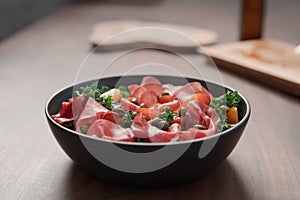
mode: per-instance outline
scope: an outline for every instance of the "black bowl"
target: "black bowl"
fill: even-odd
[[[60,125],[51,118],[51,115],[56,114],[59,110],[62,102],[67,100],[72,97],[73,89],[82,86],[89,85],[96,80],[91,80],[63,89],[50,98],[46,105],[45,112],[48,122],[54,136],[61,147],[70,158],[88,171],[104,180],[119,184],[142,186],[151,186],[175,184],[194,179],[204,174],[213,169],[229,155],[235,147],[245,128],[250,116],[250,106],[246,99],[241,95],[242,99],[239,108],[239,114],[240,122],[232,128],[215,135],[209,137],[188,141],[172,143],[144,143],[114,142],[92,137],[75,132]],[[204,82],[200,80],[189,78],[184,79],[171,76],[155,76],[163,83],[170,83],[176,85],[183,85],[186,81],[190,82],[197,81],[204,85],[211,92],[213,96],[219,96],[223,94],[225,90],[233,90],[229,88],[212,82]],[[105,85],[114,87],[121,77],[111,77],[98,80],[100,85]],[[127,84],[138,83],[142,80],[142,76],[126,76],[122,78],[122,82]]]

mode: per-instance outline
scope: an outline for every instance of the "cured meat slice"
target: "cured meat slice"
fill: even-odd
[[[141,86],[145,88],[150,91],[153,91],[157,96],[161,96],[163,89],[162,85],[160,81],[154,77],[150,76],[147,76],[142,79]]]
[[[128,111],[126,110],[136,111],[139,107],[139,106],[129,101],[128,99],[122,98],[120,101],[120,105],[122,109],[123,110]]]
[[[181,86],[175,86],[172,84],[164,84],[162,85],[163,89],[163,93],[168,93],[170,95],[174,95],[176,91],[180,89],[181,88],[183,87]]]
[[[175,94],[174,94],[179,101],[183,102],[192,98],[195,94],[200,93],[204,93],[206,95],[210,102],[212,98],[211,94],[198,82],[191,82],[182,87],[175,92]]]
[[[125,141],[134,142],[135,140],[135,138],[131,129],[129,128],[123,128],[123,127],[105,119],[98,119],[90,126],[86,134],[91,136],[94,135],[100,138],[116,141]]]
[[[144,92],[148,91],[147,90],[145,87],[139,86],[133,91],[134,92],[130,95],[133,97],[140,98]]]
[[[79,117],[88,99],[89,98],[85,95],[87,94],[84,94],[74,99],[72,106],[73,118],[76,119]]]
[[[180,102],[178,100],[174,100],[174,101],[162,104],[158,106],[158,109],[161,113],[165,107],[169,107],[174,113],[177,113],[179,111],[180,107]]]
[[[123,118],[119,116],[119,114],[115,112],[109,111],[105,112],[97,112],[96,114],[96,118],[99,119],[105,119],[114,123],[118,124],[122,124],[123,122]]]
[[[86,103],[76,123],[75,127],[76,131],[81,132],[80,129],[81,126],[89,127],[92,124],[97,120],[97,114],[99,118],[102,118],[102,115],[109,111],[109,110],[104,107],[92,98],[89,98]]]
[[[127,87],[131,95],[132,95],[135,90],[140,86],[136,84],[131,84],[133,85],[130,85]]]
[[[147,90],[149,91],[144,92],[141,96],[141,102],[143,102],[147,107],[151,107],[157,104],[158,100],[157,98],[157,94],[155,92],[151,91]]]
[[[148,136],[149,136],[147,131],[149,126],[149,125],[146,120],[142,114],[143,113],[139,113],[134,119],[132,124],[131,127],[132,130],[135,136],[139,138],[148,138]]]
[[[87,100],[87,96],[85,94],[73,99],[69,99],[69,101],[68,102],[64,102],[61,104],[61,108],[58,114],[50,116],[58,123],[61,124],[72,121],[75,119],[77,119],[82,111],[85,104]]]
[[[157,128],[153,126],[147,130],[150,132],[152,132],[148,134],[151,135],[149,138],[150,141],[153,142],[166,142],[177,141],[179,137],[180,125],[178,124],[172,124],[168,129],[168,131],[164,131]]]
[[[168,131],[164,131],[158,128],[147,123],[147,122],[141,113],[140,112],[135,118],[132,124],[131,128],[135,136],[139,138],[148,138],[150,142],[166,142],[175,141],[178,139],[179,135],[180,125],[178,124],[174,124],[169,127]]]
[[[180,134],[179,141],[195,139],[213,135],[217,132],[217,124],[218,124],[220,120],[219,116],[214,109],[205,105],[203,105],[199,106],[196,101],[190,101],[187,106],[187,112],[186,114],[187,118],[187,122],[186,122],[188,129],[187,131],[181,131]],[[199,124],[202,125],[207,128],[203,130],[192,127]]]

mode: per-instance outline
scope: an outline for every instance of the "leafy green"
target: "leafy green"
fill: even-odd
[[[163,111],[163,112],[153,119],[148,122],[149,123],[154,126],[162,130],[168,130],[169,127],[174,118],[174,115],[172,111],[169,107],[165,107]]]
[[[223,131],[233,126],[229,124],[227,122],[226,114],[226,110],[220,108],[224,107],[224,106],[229,108],[233,107],[237,107],[241,100],[241,98],[238,93],[237,91],[227,91],[226,94],[223,95],[219,97],[213,97],[211,102],[210,105],[218,114],[220,118],[220,122],[218,124],[218,131]]]
[[[240,102],[241,101],[241,97],[239,95],[237,91],[228,91],[225,96],[227,105],[229,108],[237,106]]]
[[[95,100],[97,101],[103,106],[109,110],[111,110],[115,107],[119,105],[119,103],[118,102],[113,100],[112,97],[113,96],[109,96],[105,98],[100,97],[99,100],[99,102],[96,98]]]
[[[215,104],[213,101],[210,103],[210,107],[212,107],[218,114],[220,118],[220,122],[218,124],[218,131],[223,131],[225,126],[226,123],[227,125],[226,111],[225,111],[221,109],[220,108],[219,104]]]
[[[230,108],[236,106],[240,103],[241,98],[238,93],[237,91],[227,91],[226,94],[219,97],[213,97],[211,103],[218,106],[219,108],[221,105],[228,106]]]
[[[119,102],[112,100],[112,96],[105,97],[101,97],[102,94],[110,90],[111,89],[107,86],[101,86],[101,88],[98,88],[98,82],[96,81],[89,86],[81,87],[80,90],[75,91],[74,96],[75,97],[77,97],[83,94],[86,94],[88,98],[89,97],[94,98],[95,100],[106,108],[110,110],[115,106],[119,104],[117,103]]]
[[[130,111],[125,111],[125,113],[123,115],[123,121],[124,119],[123,126],[125,128],[130,128],[132,123],[132,112]]]
[[[98,82],[96,81],[89,86],[81,87],[80,86],[80,90],[77,90],[75,91],[73,96],[76,97],[77,97],[83,94],[86,94],[88,98],[89,97],[94,98],[96,101],[100,103],[102,100],[100,96],[102,94],[106,92],[110,89],[108,86],[102,86],[99,90],[98,86]]]
[[[130,97],[130,93],[128,89],[126,89],[128,88],[124,86],[120,86],[119,89],[121,93],[121,96],[124,98]]]
[[[168,122],[169,126],[170,125],[174,118],[174,115],[172,111],[169,107],[165,107],[163,111],[159,116],[158,114],[158,118],[167,122]]]

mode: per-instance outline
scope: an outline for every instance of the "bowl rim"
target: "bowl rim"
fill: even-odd
[[[82,81],[76,84],[69,84],[68,86],[64,87],[53,94],[47,101],[45,105],[45,112],[47,119],[51,121],[51,123],[60,128],[64,130],[70,134],[74,134],[80,137],[85,137],[89,139],[98,140],[98,141],[111,143],[119,145],[140,146],[150,146],[155,147],[159,146],[160,147],[168,145],[181,145],[199,142],[206,140],[212,139],[216,137],[220,137],[233,131],[233,130],[238,128],[248,121],[251,113],[251,108],[249,102],[245,96],[238,91],[238,93],[242,99],[245,103],[246,107],[246,112],[242,119],[235,125],[231,128],[213,135],[201,138],[183,141],[167,142],[162,142],[148,143],[138,142],[116,141],[104,139],[96,137],[83,134],[73,130],[67,128],[61,125],[54,121],[48,111],[49,103],[50,105],[51,100],[55,97],[60,93],[76,85],[82,84],[87,82],[98,81],[102,79],[113,78],[118,78],[123,76],[106,76],[108,77],[103,77],[99,79],[90,79]],[[226,85],[222,84],[212,81],[208,81],[193,77],[186,77],[183,78],[192,79],[219,86],[232,91],[236,91],[234,89]],[[148,75],[130,75],[135,77],[150,76]],[[160,75],[166,77],[175,77],[177,76]],[[155,76],[161,76],[159,75],[152,75]]]

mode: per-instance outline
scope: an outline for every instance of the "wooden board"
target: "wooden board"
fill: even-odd
[[[207,54],[211,56],[217,65],[217,66],[226,68],[242,75],[246,77],[280,90],[300,97],[300,56],[296,54],[295,45],[290,44],[273,40],[249,40],[228,44],[222,44],[204,48]]]
[[[133,20],[114,20],[112,21],[107,21],[99,23],[95,25],[91,34],[89,38],[89,42],[94,46],[100,45],[96,48],[99,50],[116,50],[128,47],[139,47],[145,45],[152,45],[152,47],[164,48],[181,49],[192,49],[196,50],[199,45],[209,45],[217,42],[218,35],[213,31],[203,28],[174,24],[168,23],[152,22]],[[127,31],[147,27],[151,27],[162,28],[162,31],[133,31],[129,34],[126,34],[126,30]],[[192,39],[191,40],[179,34],[170,32],[166,29],[177,31],[184,34]],[[121,37],[114,37],[117,34],[121,34],[123,35]],[[115,38],[111,38],[112,36]]]

